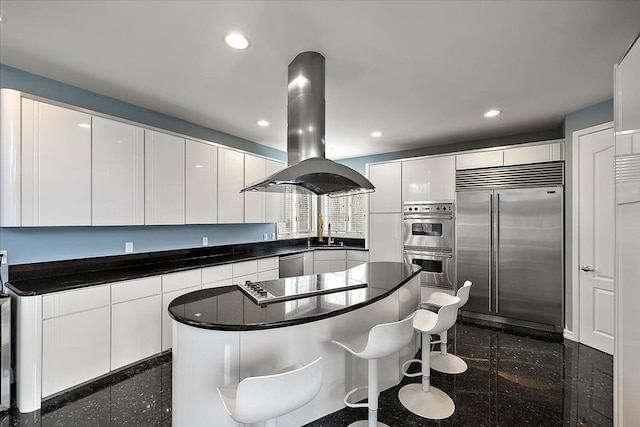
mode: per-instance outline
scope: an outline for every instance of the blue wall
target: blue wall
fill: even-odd
[[[195,247],[201,246],[203,236],[209,237],[209,246],[225,244],[262,241],[264,232],[270,237],[275,230],[274,224],[224,224],[226,225],[107,227],[62,227],[0,228],[0,249],[8,251],[8,264],[17,264],[76,258],[124,254],[124,242],[134,242],[134,252],[144,252]],[[147,125],[218,143],[235,148],[280,160],[286,160],[286,153],[240,138],[95,93],[0,64],[0,87],[14,89],[34,95]],[[0,271],[4,280],[8,278],[7,269],[5,265]]]

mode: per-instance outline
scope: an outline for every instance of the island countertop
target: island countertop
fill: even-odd
[[[256,304],[235,285],[192,292],[176,298],[169,306],[169,313],[172,318],[181,323],[198,328],[227,331],[260,330],[302,324],[339,315],[368,305],[388,296],[420,273],[420,267],[411,264],[392,262],[369,262],[347,270],[343,273],[346,277],[366,283],[365,287],[261,305]],[[312,279],[320,282],[325,278],[325,274],[315,274]],[[269,282],[279,282],[287,279],[277,279]]]

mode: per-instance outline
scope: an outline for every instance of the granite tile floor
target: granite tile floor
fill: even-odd
[[[447,375],[432,371],[432,384],[448,393],[455,400],[456,412],[450,418],[439,421],[424,420],[404,409],[398,402],[397,393],[401,386],[420,378],[404,379],[401,384],[380,394],[379,420],[395,427],[428,426],[613,426],[613,366],[612,357],[588,347],[568,341],[560,342],[549,337],[543,338],[508,332],[466,323],[458,323],[450,334],[450,349],[465,359],[470,367],[464,374]],[[0,417],[0,427],[17,426],[171,426],[171,354],[166,354],[44,403],[43,410],[28,414],[19,414],[15,408]],[[310,427],[338,427],[366,417],[366,409],[346,408],[306,425]]]

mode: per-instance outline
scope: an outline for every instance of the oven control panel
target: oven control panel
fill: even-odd
[[[405,203],[403,207],[403,212],[406,213],[452,213],[453,209],[453,203],[417,203]]]

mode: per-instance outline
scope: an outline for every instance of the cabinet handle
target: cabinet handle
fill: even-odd
[[[586,272],[590,272],[594,271],[594,269],[586,265],[582,267],[581,266],[581,270]]]

